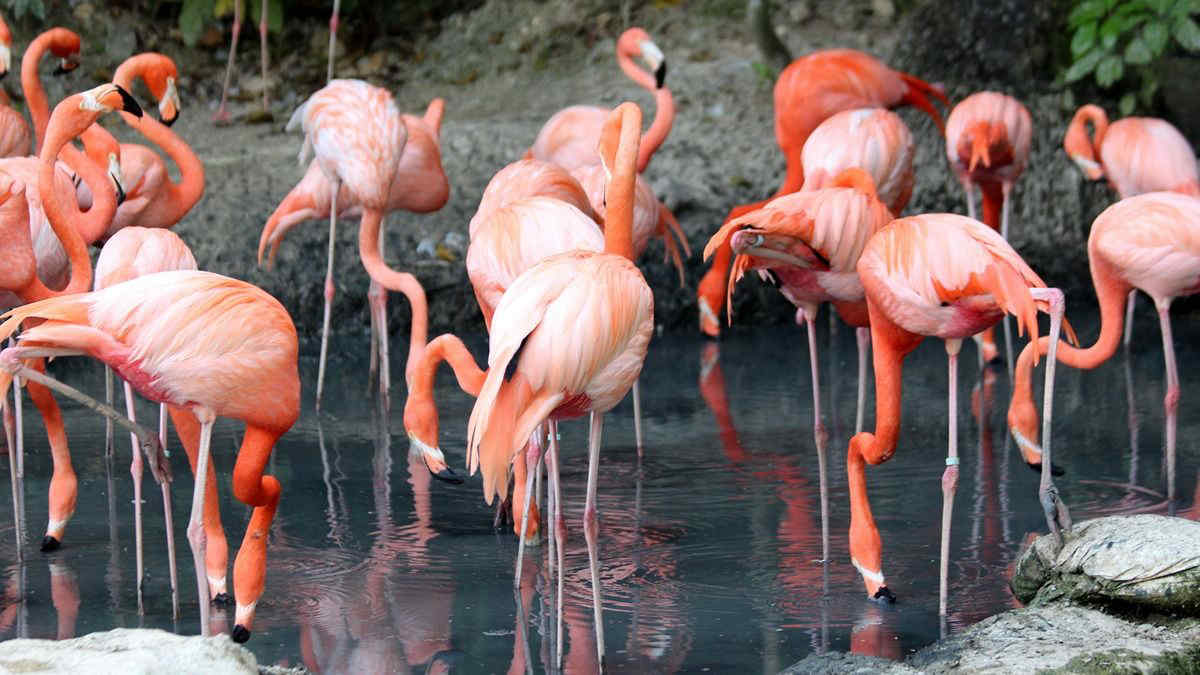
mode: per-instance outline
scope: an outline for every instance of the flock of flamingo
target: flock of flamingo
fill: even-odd
[[[887,461],[899,443],[903,359],[927,336],[944,339],[949,365],[949,439],[944,476],[939,606],[945,615],[950,521],[958,475],[956,379],[962,340],[976,337],[981,363],[1004,358],[1015,368],[1009,426],[1027,464],[1041,471],[1040,497],[1049,529],[1058,536],[1071,520],[1053,485],[1050,440],[1054,363],[1092,369],[1115,353],[1137,289],[1152,296],[1161,321],[1168,382],[1165,402],[1168,499],[1173,499],[1176,412],[1180,391],[1167,311],[1174,298],[1200,291],[1200,190],[1194,154],[1179,131],[1163,120],[1130,117],[1109,125],[1102,109],[1084,105],[1071,122],[1063,146],[1088,179],[1107,177],[1121,199],[1095,219],[1087,249],[1103,324],[1095,345],[1082,349],[1063,317],[1064,300],[1006,243],[1011,192],[1029,157],[1033,119],[1022,103],[1000,92],[976,92],[952,107],[945,123],[931,99],[951,105],[941,88],[894,70],[861,51],[816,51],[789,64],[775,84],[776,137],[787,161],[784,182],[769,200],[734,207],[703,250],[713,265],[698,286],[700,329],[715,337],[736,283],[750,270],[780,289],[807,328],[812,374],[824,561],[829,562],[828,490],[814,318],[826,301],[857,331],[859,375],[856,432],[849,444],[850,553],[871,598],[894,600],[883,573],[882,544],[866,492],[865,465]],[[140,497],[143,455],[161,489],[170,534],[166,418],[170,416],[196,477],[187,533],[195,564],[202,632],[207,634],[209,603],[237,603],[233,640],[247,641],[265,584],[268,533],[280,499],[281,483],[264,473],[274,446],[300,416],[299,341],[291,317],[278,301],[252,284],[203,271],[172,227],[199,201],[205,184],[202,162],[169,127],[179,111],[175,64],[161,53],[132,56],[117,68],[113,81],[63,99],[51,113],[38,68],[48,50],[67,72],[79,63],[80,37],[66,28],[52,28],[29,43],[20,74],[33,130],[13,108],[0,106],[0,214],[3,288],[10,293],[0,337],[18,336],[0,357],[15,516],[23,472],[22,383],[44,419],[53,461],[43,552],[60,547],[78,492],[62,417],[51,391],[77,399],[132,433],[139,600],[143,575]],[[490,338],[486,368],[481,368],[459,338],[449,333],[428,341],[426,295],[415,275],[391,269],[383,258],[383,221],[388,211],[436,212],[450,197],[439,153],[444,101],[435,98],[422,116],[401,115],[390,92],[362,81],[332,79],[303,103],[287,124],[304,132],[301,162],[314,159],[268,220],[259,241],[259,263],[271,263],[285,233],[305,220],[328,217],[330,230],[317,400],[320,408],[328,341],[335,234],[339,217],[360,217],[358,252],[370,278],[372,375],[385,402],[390,388],[386,293],[398,290],[412,306],[403,421],[412,447],[436,478],[458,481],[439,445],[434,376],[442,361],[451,365],[461,389],[477,399],[467,422],[467,466],[481,473],[485,501],[511,499],[519,560],[549,522],[547,565],[557,575],[558,657],[561,666],[564,527],[557,422],[589,415],[588,470],[583,528],[589,555],[598,663],[604,665],[596,490],[604,415],[633,390],[638,451],[642,447],[637,381],[653,334],[653,293],[635,263],[652,237],[661,237],[681,276],[690,250],[682,229],[642,176],[671,130],[675,110],[663,52],[641,28],[629,28],[616,43],[617,63],[657,104],[647,131],[638,105],[571,106],[550,117],[526,154],[493,175],[470,222],[466,267]],[[947,160],[965,190],[968,214],[902,214],[914,188],[914,136],[890,107],[918,106],[944,131]],[[233,472],[233,494],[254,510],[233,568],[233,599],[227,584],[228,557],[209,445],[216,417],[240,419],[247,425]],[[46,376],[46,358],[91,355],[124,380],[127,415],[100,401]],[[182,179],[173,181],[161,156],[145,146],[117,142],[96,120],[113,111],[175,161]],[[1033,340],[1016,359],[996,348],[992,327],[1009,314]],[[133,419],[133,391],[163,406],[157,433]],[[873,357],[876,408],[874,432],[863,430],[868,353]],[[1047,355],[1041,433],[1032,395],[1032,366]],[[157,101],[161,122],[145,114],[127,91],[140,78]],[[3,27],[0,67],[7,69],[12,35]],[[1050,314],[1050,334],[1039,338],[1038,311]],[[548,480],[544,503],[534,485],[544,468]],[[93,274],[87,245],[103,245]],[[976,220],[975,187],[982,193],[981,220]]]

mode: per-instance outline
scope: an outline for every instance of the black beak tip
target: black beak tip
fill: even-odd
[[[61,542],[55,537],[47,535],[43,539],[41,543],[40,550],[43,552],[50,552],[58,550],[61,546]]]
[[[872,599],[879,601],[886,604],[894,604],[897,598],[893,592],[886,586],[881,586],[874,595]]]
[[[143,117],[143,110],[134,97],[126,90],[118,85],[114,84],[122,99],[122,107],[124,111],[134,115],[136,117]]]
[[[68,73],[71,70],[66,68],[61,64],[56,66],[52,73],[53,75],[58,76]]]
[[[667,72],[667,64],[665,60],[658,66],[655,71],[656,88],[662,89]]]
[[[240,624],[236,624],[231,634],[231,638],[235,643],[242,644],[248,641],[250,637],[250,631]]]
[[[6,71],[0,72],[0,80],[3,80],[7,75],[8,74],[8,70],[4,70]]]
[[[463,478],[455,473],[448,467],[444,468],[444,469],[433,474],[434,477],[439,480],[451,484],[461,484],[464,482]]]
[[[115,185],[117,202],[118,206],[124,203],[127,196],[124,190],[119,181],[115,176],[112,176]]]

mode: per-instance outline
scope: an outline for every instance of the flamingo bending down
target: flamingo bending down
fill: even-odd
[[[1186,138],[1170,123],[1159,118],[1127,117],[1110,124],[1105,111],[1097,105],[1087,104],[1077,110],[1064,137],[1064,149],[1090,181],[1105,177],[1121,199],[1149,192],[1170,191],[1200,197],[1200,177],[1197,172],[1197,158]],[[1128,345],[1131,339],[1133,314],[1136,298],[1136,289],[1130,291],[1125,322],[1124,344]],[[1094,139],[1088,137],[1087,123],[1092,124]]]
[[[882,573],[882,545],[867,496],[864,463],[879,464],[894,454],[900,431],[901,377],[903,360],[927,335],[945,339],[949,365],[949,448],[942,483],[943,496],[939,612],[946,615],[950,520],[958,474],[957,433],[957,357],[962,341],[1008,314],[1015,314],[1019,327],[1037,337],[1036,311],[1041,307],[1051,315],[1052,344],[1056,344],[1062,319],[1063,298],[1060,290],[1048,288],[997,232],[973,219],[951,214],[928,214],[895,220],[871,239],[856,266],[865,290],[871,330],[876,391],[876,432],[860,432],[850,440],[847,461],[851,505],[850,546],[852,562],[862,575],[869,596],[894,600]],[[1027,462],[1041,465],[1043,485],[1049,484],[1051,463],[1048,444],[1042,456],[1026,453]],[[1053,381],[1053,349],[1047,364],[1047,382]],[[1048,421],[1050,410],[1048,397],[1045,412]],[[1061,507],[1062,519],[1067,520],[1066,509]]]
[[[947,158],[965,193],[969,218],[976,218],[973,191],[977,184],[982,194],[982,222],[995,229],[1007,240],[1011,189],[1028,163],[1032,134],[1032,118],[1026,107],[1014,98],[997,92],[985,91],[972,94],[955,106],[948,117],[945,132]],[[980,336],[981,361],[990,361],[998,356],[993,334],[994,329],[990,326]],[[1011,369],[1013,361],[1010,333],[1005,319],[1006,361]]]
[[[787,174],[773,198],[797,191],[804,185],[803,148],[809,136],[820,123],[837,112],[866,107],[894,108],[903,105],[914,105],[929,114],[941,131],[943,127],[941,117],[927,97],[931,96],[950,105],[941,89],[908,74],[893,70],[868,54],[847,48],[817,51],[794,61],[781,72],[774,87],[775,129],[777,143],[785,155]],[[700,330],[714,338],[720,333],[719,317],[727,286],[726,274],[732,253],[728,246],[717,249],[709,270],[699,284],[698,297]],[[767,199],[755,203],[735,206],[726,218],[725,222],[762,206]]]
[[[335,199],[333,183],[319,158],[311,163],[305,175],[280,203],[266,223],[260,236],[258,258],[260,265],[269,244],[268,265],[272,264],[283,236],[299,223],[316,218],[330,217],[330,235],[324,295],[324,312],[316,398],[316,404],[319,410],[323,387],[332,301],[334,294],[333,275],[336,217],[351,217],[364,215],[362,204],[347,184],[339,188]],[[431,213],[443,207],[449,198],[449,183],[441,163],[440,146],[440,126],[444,110],[444,100],[436,97],[428,106],[422,117],[406,114],[402,115],[404,131],[394,152],[401,157],[387,194],[386,211],[406,210],[418,213]],[[386,395],[390,388],[386,307],[386,293],[373,276],[368,295],[371,309],[371,381],[374,377],[377,360],[380,365],[380,389]],[[381,235],[377,246],[382,246],[384,240]],[[335,217],[332,204],[337,204]],[[299,121],[295,114],[292,122]]]
[[[1058,359],[1068,366],[1085,369],[1095,368],[1114,354],[1121,338],[1123,314],[1122,303],[1132,290],[1141,290],[1151,296],[1157,309],[1162,333],[1167,385],[1164,399],[1168,503],[1173,509],[1177,412],[1181,389],[1172,338],[1169,310],[1174,298],[1200,293],[1200,198],[1168,192],[1154,192],[1127,198],[1107,208],[1094,221],[1088,239],[1089,264],[1101,314],[1101,331],[1095,343],[1087,349],[1058,344]],[[1035,354],[1031,344],[1024,349],[1017,363],[1008,420],[1013,438],[1027,455],[1038,453],[1037,415],[1033,405],[1030,381],[1033,361],[1054,346],[1042,339]],[[1043,439],[1048,443],[1049,423],[1043,425]],[[1043,494],[1043,504],[1049,518],[1051,505]],[[1053,394],[1047,390],[1046,401]]]
[[[892,215],[876,195],[871,177],[862,169],[847,169],[835,178],[831,187],[789,194],[770,201],[763,207],[727,222],[709,241],[704,251],[707,258],[718,246],[729,245],[736,256],[727,294],[749,268],[771,279],[797,308],[796,321],[807,327],[813,390],[814,437],[817,450],[822,522],[822,561],[828,561],[828,490],[826,478],[826,434],[821,417],[815,317],[819,303],[832,302],[845,321],[857,328],[859,355],[859,383],[856,431],[861,431],[865,392],[866,360],[869,336],[864,291],[854,267],[869,239],[892,220]]]
[[[241,419],[247,426],[233,474],[234,496],[254,508],[233,572],[237,606],[233,641],[244,642],[250,637],[255,611],[265,583],[267,534],[279,500],[280,484],[274,477],[263,474],[275,442],[293,425],[299,414],[298,342],[291,318],[279,302],[254,285],[207,272],[175,271],[143,276],[99,291],[48,299],[9,311],[0,332],[6,338],[25,319],[43,319],[47,322],[22,332],[17,346],[0,352],[0,366],[11,374],[0,380],[0,391],[6,392],[12,376],[40,380],[52,387],[65,386],[23,365],[21,359],[86,354],[111,366],[143,396],[169,405],[178,430],[199,423],[199,447],[194,469],[196,480],[188,531],[196,567],[202,634],[208,635],[209,582],[206,576],[206,503],[213,502],[207,484],[212,426],[218,416]],[[75,391],[88,406],[137,431],[144,444],[158,449],[150,467],[160,481],[169,467],[154,434],[129,422],[118,412]]]
[[[223,84],[221,100],[218,110],[214,115],[214,121],[227,122],[231,119],[226,106],[229,87],[233,70],[241,24],[243,20],[244,0],[233,0],[234,8],[234,17],[231,32],[231,42]],[[261,47],[261,64],[263,91],[263,113],[269,113],[269,82],[267,74],[269,57],[268,52],[268,20],[269,0],[262,0],[259,28]]]
[[[617,61],[622,71],[638,85],[654,94],[656,106],[655,118],[642,139],[637,161],[637,173],[643,172],[671,130],[675,113],[675,107],[672,92],[664,84],[667,68],[665,56],[643,28],[633,27],[623,32],[616,44]],[[570,171],[580,167],[595,164],[597,143],[611,110],[600,106],[576,105],[558,111],[546,123],[539,132],[533,145],[525,154],[524,159],[537,159],[557,164]],[[640,57],[650,68],[653,74],[640,69],[632,60]]]
[[[86,291],[92,283],[92,269],[83,232],[101,232],[117,208],[117,190],[103,170],[69,146],[69,142],[94,124],[101,115],[119,108],[140,116],[140,106],[123,90],[110,83],[66,98],[57,106],[46,127],[41,158],[6,158],[0,161],[0,171],[27,186],[23,199],[9,199],[3,219],[5,272],[0,287],[14,295],[6,299],[16,305],[62,294]],[[61,412],[47,388],[31,382],[30,395],[45,421],[54,466],[49,491],[49,519],[41,547],[44,552],[59,548],[66,525],[74,511],[78,484],[72,467]],[[39,277],[45,248],[40,241],[45,238],[52,239],[68,261],[70,276],[58,290],[50,290]],[[96,201],[86,213],[81,213],[75,198],[75,187],[57,167],[60,151],[66,163],[90,185]],[[21,463],[23,454],[19,445],[9,459]],[[33,368],[45,368],[40,360]],[[22,532],[17,511],[18,532]],[[9,193],[18,192],[14,184]]]
[[[96,261],[94,290],[99,291],[119,283],[148,274],[176,270],[196,270],[197,266],[191,251],[179,236],[169,230],[129,227],[117,232],[105,243]],[[141,485],[143,473],[142,457],[139,451],[136,435],[131,434],[132,450],[131,474],[133,478],[137,580],[139,611],[141,607],[144,571]],[[177,607],[177,589],[173,521],[171,514],[169,484],[165,481],[161,486],[167,535],[171,591]],[[167,444],[166,435],[167,403],[160,403],[159,429],[159,442],[165,451]],[[124,389],[127,414],[131,422],[136,422],[132,386],[125,380]],[[112,371],[106,364],[105,375],[107,405],[113,405]],[[111,418],[108,427],[111,432]]]

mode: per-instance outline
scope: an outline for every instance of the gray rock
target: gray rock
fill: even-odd
[[[134,675],[144,673],[202,673],[206,675],[259,675],[260,669],[253,654],[224,635],[205,638],[198,636],[181,636],[155,629],[116,629],[62,641],[19,639],[0,642],[0,673],[74,673]],[[270,672],[293,672],[274,669]]]
[[[1065,535],[1061,549],[1051,535],[1042,536],[1024,551],[1018,560],[1011,586],[1016,596],[1025,603],[1041,605],[1064,598],[1090,604],[1115,604],[1200,617],[1200,522],[1145,514],[1101,518],[1078,524]]]

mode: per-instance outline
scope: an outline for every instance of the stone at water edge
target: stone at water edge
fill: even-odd
[[[253,654],[224,635],[210,637],[182,636],[156,629],[115,629],[66,640],[16,639],[0,642],[0,673],[75,673],[129,675],[161,673],[219,675],[257,675],[261,672]]]
[[[1039,605],[1062,599],[1095,604],[1113,603],[1178,614],[1200,616],[1200,523],[1178,518],[1146,514],[1130,516],[1110,516],[1079,523],[1064,535],[1064,543],[1060,550],[1052,535],[1039,536],[1020,556],[1010,585],[1017,598],[1026,604]]]

